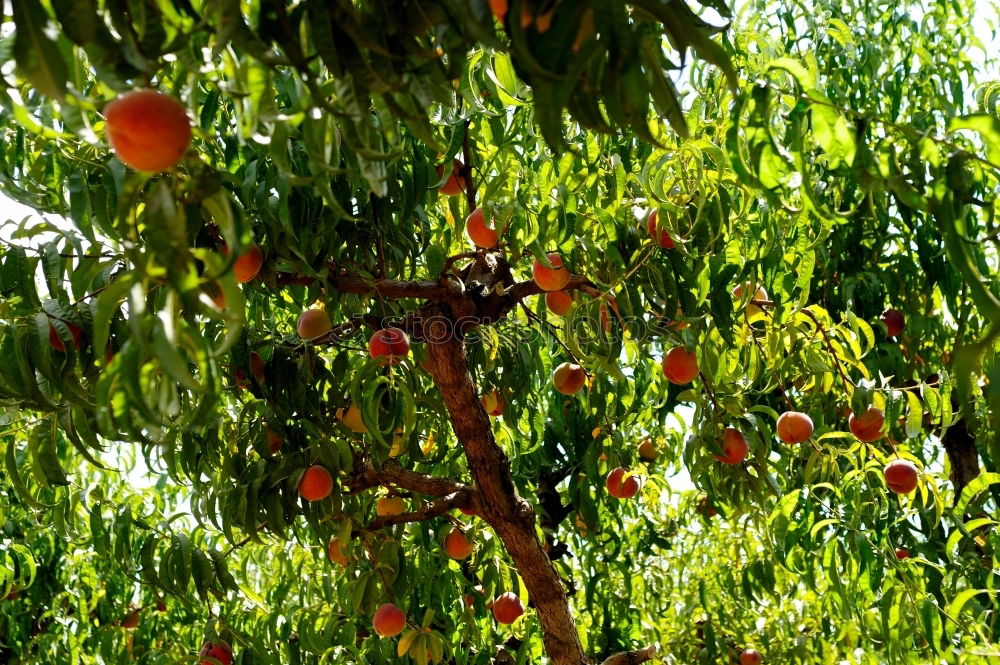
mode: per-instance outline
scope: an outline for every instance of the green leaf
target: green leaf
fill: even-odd
[[[49,17],[38,0],[12,0],[15,29],[14,56],[19,70],[39,92],[53,99],[62,100],[65,96],[67,80],[67,68],[57,45],[46,33]]]

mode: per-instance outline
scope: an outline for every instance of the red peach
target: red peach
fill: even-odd
[[[493,601],[492,610],[494,616],[497,621],[502,624],[511,624],[519,618],[524,612],[524,607],[520,599],[513,592],[505,592],[499,596]]]
[[[66,351],[65,344],[59,335],[58,331],[54,325],[50,321],[49,328],[49,342],[51,347],[57,351],[62,352]],[[78,350],[82,347],[83,332],[79,327],[67,321],[63,321],[69,331],[72,338],[72,343],[74,350]]]
[[[761,661],[761,656],[757,651],[747,648],[740,655],[740,665],[760,665]]]
[[[672,238],[666,230],[657,230],[658,216],[658,211],[654,209],[649,214],[647,218],[647,229],[649,234],[658,245],[663,249],[675,249],[675,244]]]
[[[376,331],[371,337],[368,346],[371,358],[385,358],[385,362],[396,362],[408,354],[410,345],[408,336],[402,329],[391,327]]]
[[[452,171],[445,183],[439,188],[439,193],[450,196],[461,194],[466,188],[466,183],[464,178],[460,173],[463,166],[461,162],[457,159],[453,161]],[[443,175],[444,171],[444,165],[438,165],[436,169],[439,181]]]
[[[885,324],[888,337],[897,337],[903,332],[904,326],[904,316],[900,311],[892,308],[887,308],[881,316],[881,321]]]
[[[902,560],[906,559],[910,557],[910,553],[908,549],[904,548],[896,548],[895,553],[897,560]]]
[[[906,494],[914,490],[918,483],[919,472],[916,466],[911,461],[903,459],[894,459],[885,466],[884,471],[884,478],[887,486],[891,491],[901,494]]]
[[[232,665],[233,660],[231,647],[228,642],[221,640],[217,643],[205,642],[199,654],[199,665],[216,665],[220,663],[223,665]]]
[[[628,499],[634,497],[641,488],[641,484],[637,476],[629,474],[624,468],[619,467],[612,470],[608,475],[606,479],[606,487],[610,495],[615,498],[622,499]]]

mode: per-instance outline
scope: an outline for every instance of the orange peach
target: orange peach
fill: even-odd
[[[493,389],[481,397],[481,402],[484,408],[490,416],[497,417],[501,416],[504,412],[505,408],[505,401],[497,389]]]
[[[233,270],[236,281],[241,284],[249,282],[256,278],[263,264],[263,251],[256,243],[252,243],[249,248],[234,261]],[[223,246],[223,253],[228,254],[228,248]]]
[[[343,552],[341,544],[339,539],[335,538],[330,540],[327,551],[328,559],[332,562],[338,564],[343,567],[347,567],[348,563],[348,558]]]
[[[400,497],[393,496],[389,497],[382,497],[377,500],[376,505],[376,512],[377,516],[384,517],[393,516],[403,514],[406,510],[405,501]]]
[[[557,366],[552,375],[553,384],[558,392],[568,395],[574,395],[585,385],[586,379],[586,374],[581,366],[568,362],[564,362]]]
[[[742,433],[736,429],[732,428],[726,428],[724,434],[722,446],[723,454],[715,456],[718,461],[729,465],[734,465],[742,463],[746,458],[749,452],[749,448],[746,440]]]
[[[444,542],[444,552],[451,558],[458,560],[462,560],[468,558],[471,554],[473,550],[473,546],[462,531],[456,528],[452,528],[447,535]]]
[[[332,328],[331,320],[325,309],[315,308],[310,308],[302,313],[299,317],[297,321],[296,327],[299,337],[305,340],[313,340],[329,332]]]
[[[882,410],[871,405],[866,411],[859,416],[851,413],[848,420],[849,429],[860,441],[867,442],[876,441],[882,437],[882,429],[884,422],[884,414]]]
[[[565,316],[569,311],[573,303],[573,296],[571,292],[567,291],[550,291],[545,294],[545,303],[548,310],[552,313],[559,316]]]
[[[318,465],[313,465],[306,469],[299,483],[298,490],[300,495],[304,499],[311,502],[321,500],[327,497],[331,494],[333,487],[333,480],[329,471],[322,466]]]
[[[658,216],[658,211],[654,209],[649,214],[647,218],[647,229],[649,234],[658,245],[663,249],[675,249],[675,244],[672,238],[666,230],[657,230]]]
[[[140,610],[133,607],[130,612],[126,615],[122,621],[122,627],[126,629],[133,629],[137,628],[140,622]]]
[[[255,351],[251,351],[249,355],[249,362],[251,374],[259,384],[265,384],[265,363],[260,354]]]
[[[812,436],[814,429],[813,423],[810,417],[805,413],[794,411],[786,411],[779,416],[776,425],[776,433],[779,439],[783,442],[791,444],[796,444],[801,443],[807,440]]]
[[[181,103],[169,96],[150,89],[144,89],[126,93],[108,104],[104,110],[104,114],[109,142],[117,157],[125,164],[139,171],[160,172],[174,167],[181,161],[190,143],[192,136],[191,124],[185,108]]]
[[[369,432],[363,421],[361,411],[359,407],[352,403],[347,407],[336,410],[336,416],[340,422],[354,433],[363,434]]]
[[[273,456],[280,452],[284,442],[283,436],[278,432],[270,427],[266,423],[263,427],[268,447],[269,454]]]
[[[497,19],[502,23],[508,11],[509,5],[507,0],[489,0],[489,5],[492,12]]]
[[[657,459],[659,454],[657,449],[651,438],[647,437],[640,442],[637,448],[637,453],[642,460],[649,462],[655,462]]]
[[[524,612],[524,606],[520,599],[513,592],[505,592],[496,598],[493,602],[491,609],[496,621],[502,624],[511,624],[519,618]]]
[[[744,312],[748,320],[753,321],[763,316],[763,310],[757,305],[751,302],[747,304]],[[732,293],[733,297],[738,300],[743,298],[745,291],[749,291],[752,287],[751,283],[747,282],[746,284],[737,286],[733,288]],[[757,285],[752,300],[765,301],[769,300],[769,295],[763,286]]]
[[[451,173],[445,183],[440,187],[439,192],[445,195],[452,196],[460,194],[466,189],[466,184],[465,179],[461,174],[462,164],[458,159],[454,160]],[[438,165],[436,169],[439,181],[443,175],[444,171],[444,165]]]
[[[544,291],[558,291],[563,289],[569,282],[571,275],[569,271],[565,268],[562,257],[557,253],[550,253],[546,256],[551,267],[546,266],[541,260],[535,260],[532,271],[534,280],[537,286]]]
[[[373,627],[376,633],[382,637],[393,637],[400,634],[404,630],[406,623],[406,616],[404,612],[394,604],[387,603],[382,605],[378,608],[373,616]]]
[[[699,367],[696,353],[679,346],[671,349],[665,354],[662,363],[662,370],[669,382],[679,385],[691,382],[699,373]]]
[[[371,358],[384,358],[384,362],[397,362],[408,354],[410,345],[408,336],[402,329],[391,327],[376,331],[371,337],[368,346]]]
[[[916,466],[911,461],[903,459],[894,459],[886,465],[883,472],[885,481],[888,488],[895,493],[906,494],[914,490],[918,483],[919,472]]]
[[[470,239],[477,248],[490,249],[496,247],[498,239],[498,234],[493,226],[487,224],[484,211],[481,207],[477,207],[466,219],[466,230]]]

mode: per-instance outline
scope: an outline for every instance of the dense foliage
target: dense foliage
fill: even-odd
[[[995,199],[1000,187],[1000,84],[989,80],[970,16],[988,9],[974,0],[887,2],[746,2],[734,18],[721,0],[690,3],[662,0],[299,0],[10,0],[0,24],[0,193],[45,214],[3,225],[0,262],[0,662],[65,664],[198,662],[203,643],[231,642],[235,663],[583,663],[576,651],[598,660],[653,645],[664,663],[731,663],[752,646],[770,663],[978,663],[1000,654],[996,590],[1000,394],[992,391],[1000,326]],[[134,171],[111,151],[109,102],[145,86],[180,100],[193,124],[193,140],[179,164],[156,173]],[[558,251],[571,271],[573,304],[563,317],[550,311],[532,280],[532,263]],[[370,357],[368,337],[391,324],[409,332],[413,344],[400,363]],[[496,225],[499,247],[473,251],[464,220],[478,205]],[[780,441],[775,424],[787,410],[808,413],[816,429],[799,445]],[[921,472],[914,492],[888,490],[882,469],[893,459],[911,460]],[[676,346],[696,353],[695,380],[670,383],[660,362]],[[389,601],[404,610],[409,624],[398,638],[379,638],[371,616]],[[506,591],[521,597],[528,611],[512,625],[498,623],[486,605]],[[334,491],[317,502],[302,498],[304,472],[315,465],[331,471]],[[569,396],[554,390],[551,375],[565,361],[586,369],[585,389]],[[310,307],[324,309],[335,328],[310,342],[296,333],[300,315]],[[610,497],[604,478],[619,466],[643,479],[634,499]],[[862,442],[848,423],[871,406],[884,412],[885,428]],[[726,427],[740,430],[750,449],[743,463],[720,464]],[[455,526],[475,545],[471,558],[454,560],[443,549]],[[260,272],[239,281],[242,257],[256,244],[263,251]],[[470,385],[503,415],[457,406]],[[433,315],[456,327],[448,345],[427,336]],[[139,158],[156,158],[176,137],[163,135]],[[378,500],[402,496],[404,514],[392,516]],[[563,584],[576,626],[565,633]]]

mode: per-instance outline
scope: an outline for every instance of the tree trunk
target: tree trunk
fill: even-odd
[[[515,491],[508,458],[496,442],[488,414],[482,406],[478,392],[468,368],[466,351],[462,333],[450,325],[455,320],[445,306],[425,308],[424,314],[430,314],[423,336],[427,344],[431,373],[444,401],[457,437],[464,449],[471,474],[480,492],[483,519],[492,527],[503,542],[526,586],[542,627],[545,649],[553,665],[583,665],[589,662],[583,650],[562,582],[536,535],[534,509]]]

